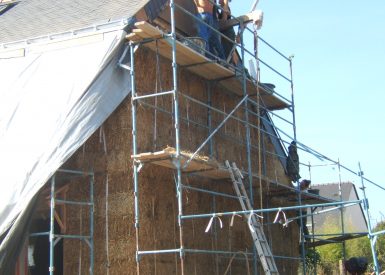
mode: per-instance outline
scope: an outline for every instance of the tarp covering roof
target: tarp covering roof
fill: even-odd
[[[56,41],[49,44],[33,45],[14,51],[15,57],[0,60],[1,87],[0,92],[0,197],[0,236],[14,223],[21,211],[25,210],[34,196],[53,174],[91,135],[103,123],[130,92],[130,78],[128,73],[117,65],[122,54],[125,31],[117,30],[106,33],[95,33],[89,36],[65,41]],[[2,241],[0,248],[0,267],[5,247]]]

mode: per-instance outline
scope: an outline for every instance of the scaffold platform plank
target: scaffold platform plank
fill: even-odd
[[[226,167],[216,160],[208,157],[207,156],[197,155],[191,161],[186,168],[182,168],[182,172],[215,180],[229,180],[230,176]],[[292,204],[294,205],[298,203],[298,194],[295,188],[293,187],[277,183],[265,176],[259,176],[256,174],[252,173],[252,177],[256,179],[253,184],[253,188],[259,188],[259,179],[262,183],[263,192],[267,192],[267,195],[272,198],[283,198],[282,204]],[[176,150],[172,147],[168,147],[160,151],[154,152],[147,152],[131,156],[131,158],[142,163],[149,163],[171,169],[176,169],[175,163],[176,159]],[[326,202],[334,202],[336,201],[324,197],[306,192],[301,192],[302,203],[305,204],[321,203]],[[189,160],[192,155],[190,152],[182,151],[181,154],[181,167]],[[245,176],[246,172],[242,171]]]
[[[268,196],[272,198],[284,198],[285,202],[289,204],[294,205],[298,204],[298,191],[293,187],[288,186],[282,187],[283,186],[276,188],[271,188],[268,192]],[[301,198],[302,204],[310,204],[325,203],[336,202],[336,200],[331,199],[314,194],[305,191],[301,191]],[[279,199],[275,202],[279,203]],[[270,184],[273,185],[275,184]]]
[[[362,237],[365,236],[367,236],[367,233],[347,233],[343,234],[339,235],[341,236],[337,236],[325,239],[315,239],[315,241],[314,242],[310,241],[306,243],[306,247],[309,248],[325,245],[333,243],[340,243],[349,240]]]
[[[228,89],[241,96],[243,95],[242,80],[240,76],[236,77],[235,72],[232,70],[206,57],[188,46],[176,40],[176,59],[178,64],[195,74],[208,80],[215,80]],[[136,43],[142,41],[144,46],[166,58],[172,60],[172,48],[171,37],[158,28],[153,26],[147,22],[143,21],[135,23],[136,29],[133,29],[131,33],[126,36],[126,39]],[[259,85],[258,89],[263,105],[270,110],[279,110],[289,107],[289,104],[285,101],[272,94]],[[248,78],[246,81],[246,90],[248,95],[257,95],[257,88],[253,82]]]
[[[213,179],[228,179],[229,175],[225,168],[217,162],[215,160],[200,156],[196,156],[187,166],[186,168],[182,169],[182,172],[187,173],[195,173],[193,174]],[[130,156],[135,160],[143,163],[150,162],[153,164],[172,169],[176,169],[175,163],[176,151],[173,147],[168,147],[163,150],[156,152],[148,152],[135,155]],[[191,156],[192,154],[185,152],[181,152],[181,167],[185,164]]]

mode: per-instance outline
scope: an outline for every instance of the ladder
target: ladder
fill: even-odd
[[[279,273],[275,263],[274,258],[271,251],[268,243],[264,234],[262,225],[255,216],[255,215],[251,213],[249,214],[244,214],[248,221],[251,235],[259,257],[263,267],[265,274],[278,275]],[[242,208],[244,211],[253,210],[242,180],[243,177],[240,171],[234,162],[231,167],[230,162],[226,160],[225,164],[230,174],[234,189],[237,195]]]

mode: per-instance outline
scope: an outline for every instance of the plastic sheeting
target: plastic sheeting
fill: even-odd
[[[26,208],[33,197],[55,172],[91,135],[108,117],[130,92],[130,81],[129,74],[117,66],[123,47],[125,31],[116,31],[103,34],[98,34],[82,39],[81,45],[75,40],[25,48],[25,56],[6,59],[0,59],[0,201],[0,236],[5,233],[15,221],[20,213]],[[4,240],[0,246],[0,253],[3,248]]]

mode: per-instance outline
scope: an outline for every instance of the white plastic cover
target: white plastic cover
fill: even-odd
[[[130,75],[116,65],[121,54],[125,32],[120,30],[82,39],[49,44],[25,48],[25,56],[6,59],[0,59],[0,219],[0,235],[6,231],[18,215],[28,204],[30,200],[48,180],[53,173],[75,152],[106,119],[130,92]]]

